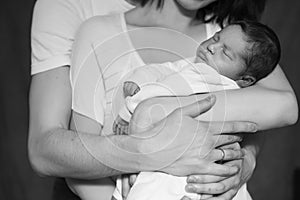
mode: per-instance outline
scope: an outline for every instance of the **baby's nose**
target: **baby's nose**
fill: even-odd
[[[222,45],[221,45],[217,43],[215,43],[208,45],[207,48],[210,53],[215,54],[218,50],[222,50]]]
[[[215,45],[213,44],[211,44],[207,46],[207,50],[212,54],[216,53],[215,52]]]

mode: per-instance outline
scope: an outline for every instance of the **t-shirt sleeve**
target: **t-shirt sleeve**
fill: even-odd
[[[77,0],[37,0],[34,8],[31,32],[31,39],[32,57],[31,74],[34,74],[66,65],[70,65],[70,57],[72,45],[74,40],[75,34],[82,21],[83,21],[81,12]],[[77,2],[77,7],[75,2]]]

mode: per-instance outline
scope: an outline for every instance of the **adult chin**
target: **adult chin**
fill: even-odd
[[[197,10],[203,8],[212,3],[218,0],[176,0],[178,4],[182,6],[184,9],[189,10]]]

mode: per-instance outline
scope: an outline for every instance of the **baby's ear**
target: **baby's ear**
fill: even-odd
[[[236,80],[236,82],[241,88],[248,87],[252,85],[256,82],[256,78],[250,75],[244,75],[239,78],[241,79]]]

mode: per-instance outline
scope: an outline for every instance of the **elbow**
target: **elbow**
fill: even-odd
[[[37,139],[33,139],[29,133],[28,146],[28,156],[30,164],[32,168],[35,173],[42,177],[49,176],[51,175],[48,172],[46,167],[44,166],[48,166],[45,164],[45,160],[43,157],[41,149],[40,150],[39,146],[44,146],[40,144],[42,141]]]
[[[284,124],[284,126],[287,126],[295,124],[298,120],[298,105],[296,97],[294,93],[290,92],[285,92],[282,97],[283,106],[280,113],[279,112],[279,116],[283,116]]]

